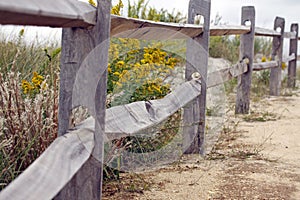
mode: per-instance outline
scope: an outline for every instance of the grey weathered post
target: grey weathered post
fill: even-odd
[[[248,59],[248,71],[242,75],[238,77],[238,81],[237,92],[236,102],[235,113],[238,114],[245,114],[249,113],[250,101],[250,97],[251,81],[253,68],[254,50],[255,28],[255,8],[252,6],[248,6],[246,7],[242,7],[242,15],[241,24],[245,26],[247,21],[251,22],[251,31],[248,33],[241,35],[240,56],[240,60],[242,60],[246,58]]]
[[[201,76],[201,95],[186,107],[185,106],[183,116],[184,120],[183,139],[183,144],[185,153],[199,153],[203,155],[205,152],[204,146],[205,138],[205,125],[206,103],[206,85],[207,77],[208,55],[209,36],[210,20],[210,10],[211,4],[210,0],[190,0],[189,5],[188,23],[193,24],[196,16],[200,15],[204,17],[203,32],[202,34],[192,39],[189,39],[187,43],[187,59],[185,77],[186,80],[191,80],[191,76],[194,72],[198,72]],[[189,63],[198,63],[198,66],[193,66]]]
[[[103,55],[98,55],[102,59],[100,63],[96,63],[96,59],[89,62],[93,68],[100,66],[107,66],[108,60],[108,54],[110,31],[110,15],[111,1],[107,0],[98,0],[97,18],[97,22],[95,26],[84,29],[80,28],[67,28],[63,29],[62,44],[62,53],[60,79],[61,83],[60,89],[59,120],[59,136],[64,135],[69,127],[69,120],[72,107],[72,94],[76,76],[79,69],[84,60],[87,56],[97,45],[101,44],[101,47],[104,48]],[[107,72],[105,72],[100,79],[99,83],[91,83],[94,84],[98,84],[95,96],[96,121],[97,121],[95,128],[95,146],[92,155],[72,179],[61,191],[55,198],[57,200],[69,199],[76,200],[86,199],[93,200],[97,200],[101,199],[102,173],[103,140],[105,121],[106,84],[107,80]]]
[[[288,87],[293,88],[297,87],[296,86],[296,76],[297,60],[298,42],[298,35],[299,29],[298,24],[292,24],[291,27],[291,32],[295,32],[296,33],[296,37],[292,39],[290,39],[290,49],[289,53],[290,55],[294,54],[295,55],[295,59],[291,61],[289,61],[288,68]]]
[[[280,36],[274,36],[273,39],[272,56],[272,60],[278,60],[278,65],[276,68],[272,68],[271,70],[270,77],[270,95],[277,96],[281,95],[280,94],[281,84],[281,69],[282,61],[283,47],[284,31],[285,25],[285,21],[283,18],[277,17],[276,18],[274,24],[274,30],[278,31],[279,28],[280,30]],[[276,57],[277,55],[277,59]]]

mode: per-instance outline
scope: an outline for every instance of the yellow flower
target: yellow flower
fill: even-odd
[[[118,72],[114,72],[113,75],[118,76],[120,76],[120,73]]]
[[[33,72],[32,82],[34,86],[34,87],[39,88],[42,82],[44,81],[44,77],[40,75],[36,72]]]
[[[261,60],[261,62],[266,62],[267,60],[267,59],[264,55]]]
[[[121,67],[122,66],[124,66],[125,62],[123,61],[119,61],[118,60],[117,65]]]
[[[28,81],[24,80],[22,80],[22,82],[21,86],[23,90],[23,93],[26,94],[30,93],[34,88]]]
[[[89,2],[88,0],[89,4],[95,7],[96,7],[96,4],[94,0],[89,0]]]
[[[285,70],[287,68],[287,64],[284,62],[283,61],[281,66],[282,70]]]
[[[152,89],[153,87],[157,92],[162,93],[161,89],[155,85],[152,85]]]
[[[124,6],[122,2],[122,0],[119,0],[119,3],[111,9],[111,14],[117,15],[121,15],[121,11],[120,13],[121,10]]]

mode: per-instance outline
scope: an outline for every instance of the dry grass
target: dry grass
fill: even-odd
[[[58,108],[58,66],[59,56],[52,54],[51,60],[48,53],[41,46],[29,45],[25,45],[20,37],[13,41],[0,40],[0,50],[1,54],[0,59],[0,162],[0,191],[23,171],[43,152],[56,137],[58,122],[57,116]],[[46,88],[42,89],[33,95],[25,95],[22,90],[21,83],[23,79],[27,79],[32,76],[32,71],[37,71],[44,76]],[[50,52],[53,52],[58,49],[54,49]]]

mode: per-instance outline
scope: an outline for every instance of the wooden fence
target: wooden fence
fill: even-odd
[[[270,89],[271,95],[279,95],[281,83],[281,64],[283,60],[282,52],[284,38],[290,38],[290,50],[289,55],[285,61],[289,63],[288,74],[288,87],[295,87],[298,37],[298,24],[292,24],[290,32],[284,32],[285,20],[277,16],[273,30],[255,27],[255,8],[251,7],[242,7],[242,21],[240,26],[210,26],[210,0],[190,0],[189,7],[188,24],[176,24],[156,22],[110,15],[111,4],[110,0],[98,0],[98,8],[94,7],[85,3],[71,0],[16,0],[12,1],[4,0],[0,2],[0,24],[31,25],[57,27],[63,27],[60,83],[59,120],[59,136],[39,158],[23,173],[0,193],[0,200],[13,199],[101,199],[103,147],[105,133],[111,139],[135,134],[139,131],[157,124],[181,108],[184,108],[183,122],[187,124],[197,123],[184,129],[184,139],[183,143],[186,147],[186,153],[199,153],[204,154],[205,134],[206,89],[223,83],[238,76],[238,83],[236,103],[236,113],[249,113],[250,93],[252,71],[271,69]],[[146,102],[138,102],[105,110],[108,55],[109,37],[121,37],[143,39],[166,39],[189,38],[187,42],[187,62],[185,76],[187,81],[163,99]],[[240,62],[231,67],[207,74],[209,36],[241,35]],[[264,36],[273,37],[272,61],[263,63],[254,63],[254,36]],[[69,130],[70,111],[78,105],[86,106],[93,117],[84,121],[73,131]],[[204,25],[194,25],[194,20],[196,15],[204,16]],[[100,48],[88,62],[84,61],[100,44]],[[76,77],[82,82],[82,87],[76,89]],[[90,80],[94,84],[87,92],[88,82],[83,80]],[[80,99],[74,99],[74,92],[80,93]],[[95,100],[95,108],[87,102]],[[97,78],[91,78],[91,74],[97,74]],[[251,22],[250,26],[246,24],[247,20]],[[81,72],[82,67],[88,69]],[[90,89],[96,94],[90,94]]]

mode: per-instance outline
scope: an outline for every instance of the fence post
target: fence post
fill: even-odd
[[[273,37],[272,56],[272,60],[276,60],[276,55],[278,58],[278,65],[276,68],[272,68],[271,70],[270,77],[270,95],[277,96],[281,95],[280,94],[281,84],[281,70],[282,62],[283,48],[284,30],[285,26],[285,22],[284,18],[276,17],[274,24],[274,30],[279,31],[278,29],[280,29],[280,36],[275,36]]]
[[[194,24],[196,16],[200,16],[204,18],[203,30],[202,34],[194,38],[187,41],[187,61],[186,65],[185,78],[187,81],[191,79],[192,74],[196,72],[200,73],[201,77],[201,95],[188,105],[184,108],[183,117],[184,124],[183,133],[183,145],[184,153],[190,154],[193,153],[200,153],[201,155],[205,154],[205,150],[204,146],[205,142],[205,125],[206,103],[206,84],[207,78],[208,54],[209,36],[210,18],[210,14],[211,0],[190,0],[189,4],[188,23]],[[198,66],[194,66],[190,63],[198,63]]]
[[[248,33],[241,35],[240,54],[240,60],[247,58],[249,62],[248,63],[248,71],[240,76],[238,78],[237,94],[236,101],[235,113],[238,114],[245,114],[249,113],[250,101],[250,97],[251,83],[253,67],[254,54],[254,50],[255,28],[255,8],[252,6],[248,6],[246,7],[242,7],[242,13],[241,24],[246,26],[246,22],[250,22],[251,24],[251,31]]]
[[[85,58],[100,44],[103,49],[101,55],[93,55],[98,57],[93,59],[88,63],[93,69],[102,66],[107,66],[108,62],[108,54],[110,31],[110,19],[111,1],[107,0],[98,0],[97,17],[97,22],[95,26],[84,29],[80,28],[67,28],[63,29],[62,44],[61,73],[59,112],[59,136],[64,135],[69,127],[69,120],[73,102],[72,98],[75,80],[78,71]],[[95,124],[95,146],[88,161],[85,163],[72,179],[56,196],[54,200],[63,200],[67,199],[78,200],[84,199],[95,200],[101,199],[102,187],[102,165],[104,146],[103,136],[105,133],[105,114],[107,74],[107,70],[106,70],[101,77],[99,83],[91,83],[97,85],[96,94],[93,94],[95,103],[94,109],[96,115]],[[82,74],[78,74],[80,77]],[[97,61],[98,58],[100,62]]]
[[[291,61],[289,61],[288,68],[288,87],[293,88],[297,87],[296,86],[296,78],[297,60],[298,43],[298,39],[299,29],[298,24],[292,24],[291,27],[291,32],[295,32],[296,33],[296,37],[294,39],[290,39],[290,46],[289,55],[295,54],[295,59]]]

